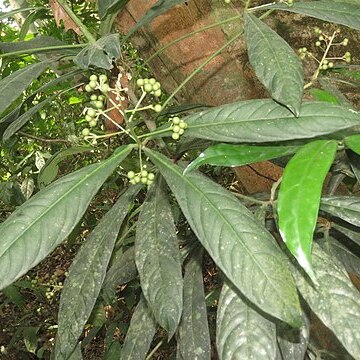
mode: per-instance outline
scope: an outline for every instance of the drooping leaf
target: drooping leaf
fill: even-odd
[[[15,304],[20,310],[23,310],[26,305],[26,302],[24,297],[19,290],[19,288],[15,285],[10,285],[2,290],[3,295],[11,302]]]
[[[71,155],[80,153],[92,150],[94,148],[87,146],[76,146],[68,148],[59,151],[52,156],[45,164],[41,169],[38,176],[37,181],[39,187],[42,188],[48,185],[55,179],[58,174],[59,170],[59,163]]]
[[[118,59],[120,55],[120,45],[119,34],[111,34],[106,36],[102,37],[94,44],[89,44],[86,48],[82,49],[78,55],[74,58],[73,62],[83,69],[87,69],[92,66],[103,68],[109,70],[113,68],[113,59]]]
[[[142,27],[148,24],[154,19],[172,8],[177,5],[185,2],[187,0],[158,0],[156,4],[151,7],[146,13],[129,31],[126,36],[124,40],[128,38],[141,27]]]
[[[360,155],[360,134],[356,134],[358,135],[354,135],[346,137],[344,140],[345,145],[349,148],[356,153]]]
[[[271,5],[266,9],[275,9],[287,11],[306,15],[312,17],[338,24],[341,24],[356,29],[360,30],[360,7],[359,3],[353,4],[344,1],[340,2],[322,0],[320,1],[307,1],[303,2],[295,1],[293,5],[289,6],[286,4],[277,4]]]
[[[171,211],[171,207],[168,201],[166,193],[163,188],[163,182],[158,179],[149,191],[146,199],[141,209],[136,229],[135,252],[135,259],[140,278],[141,287],[145,298],[157,321],[168,333],[169,339],[173,336],[178,326],[182,312],[183,298],[183,290],[180,255],[174,222]]]
[[[131,319],[130,326],[127,332],[121,354],[121,360],[144,360],[149,349],[156,330],[156,322],[148,306],[144,297],[142,296],[135,310]]]
[[[187,177],[183,176],[183,168],[174,165],[169,159],[158,153],[145,148],[146,153],[154,164],[158,167],[174,194],[190,226],[202,244],[222,271],[246,297],[264,311],[296,327],[301,314],[296,291],[292,280],[286,265],[286,259],[267,230],[258,222],[250,211],[244,206],[229,192],[219,185],[198,173],[192,172]]]
[[[358,290],[354,287],[347,273],[340,263],[333,257],[328,256],[316,243],[313,247],[313,268],[320,284],[315,289],[308,281],[298,270],[294,271],[294,275],[297,286],[301,294],[312,310],[329,329],[331,330],[346,349],[355,359],[360,359],[360,298]]]
[[[253,163],[272,159],[283,156],[295,154],[294,153],[300,148],[296,146],[252,146],[242,145],[222,144],[218,144],[208,148],[203,152],[192,162],[188,165],[184,173],[185,174],[192,170],[197,168],[201,165],[206,164],[217,166],[241,166]]]
[[[359,114],[342,107],[321,102],[303,102],[299,118],[294,118],[293,114],[286,108],[269,99],[249,100],[220,106],[192,114],[183,119],[188,123],[188,129],[184,132],[187,136],[217,141],[238,143],[243,142],[252,143],[281,141],[312,138],[352,128],[360,124]]]
[[[335,223],[332,223],[332,228],[342,233],[347,237],[353,241],[355,243],[360,246],[360,233],[358,232],[353,231],[345,227],[339,225]]]
[[[322,197],[320,207],[320,209],[332,215],[340,218],[356,226],[360,226],[360,198],[355,196],[329,196],[325,197]]]
[[[245,24],[244,26],[248,52],[249,60],[255,71],[258,78],[269,91],[273,99],[288,107],[297,117],[300,112],[300,108],[304,86],[303,68],[302,63],[298,55],[296,54],[285,40],[262,21],[250,13],[245,12],[244,16]]]
[[[107,16],[110,14],[113,14],[119,11],[127,4],[129,0],[98,0],[98,10],[100,19],[102,20]]]
[[[21,29],[19,35],[19,39],[20,41],[24,40],[30,29],[31,25],[33,25],[34,22],[39,19],[44,18],[44,15],[46,15],[47,11],[46,9],[39,9],[41,10],[34,11],[29,14],[26,18],[21,27]]]
[[[52,95],[54,96],[49,96],[45,98],[46,99],[42,101],[32,107],[27,111],[20,116],[9,125],[6,129],[3,134],[3,140],[5,141],[7,140],[26,124],[34,114],[35,114],[51,101],[58,95]]]
[[[225,281],[221,293],[217,313],[217,339],[216,339],[218,355],[220,360],[247,359],[262,360],[271,359],[275,359],[277,349],[276,342],[276,329],[275,324],[267,319],[257,312],[247,300],[243,299],[241,294],[229,283]]]
[[[202,360],[210,360],[211,356],[211,348],[210,339],[207,316],[201,261],[201,257],[199,253],[195,253],[185,267],[184,288],[184,308],[181,321],[179,326],[177,343],[178,351],[178,357],[187,360],[195,359]]]
[[[86,240],[84,244],[78,252],[69,270],[69,274],[64,284],[61,296],[58,317],[58,329],[56,338],[55,353],[56,358],[66,360],[74,350],[78,342],[78,338],[83,333],[83,328],[91,314],[100,291],[106,272],[107,267],[122,223],[128,211],[130,203],[141,188],[134,186],[128,189],[119,199],[109,212],[105,215]]]
[[[328,172],[335,157],[337,146],[337,141],[317,140],[304,145],[288,163],[285,168],[278,196],[278,203],[277,207],[278,215],[279,229],[281,236],[287,247],[299,263],[316,284],[316,280],[311,265],[311,250],[313,235],[317,220],[323,183]]]
[[[59,27],[62,21],[66,32],[67,31],[71,29],[79,35],[83,34],[82,33],[82,31],[69,14],[67,10],[60,1],[56,0],[49,0],[49,6],[51,9],[57,26]]]
[[[10,75],[0,80],[1,97],[0,98],[0,115],[15,101],[32,82],[34,80],[43,73],[48,66],[48,63],[42,62],[38,63],[26,66],[26,67],[16,71]]]
[[[305,314],[303,314],[303,325],[298,329],[292,328],[283,323],[277,323],[277,340],[279,347],[281,355],[281,360],[304,360],[305,355],[307,350],[310,334],[310,325],[308,320]]]
[[[121,147],[108,159],[102,162],[85,167],[58,180],[32,197],[25,203],[14,211],[0,226],[1,239],[0,260],[0,290],[13,282],[42,260],[59,244],[69,235],[86,210],[91,200],[106,179],[123,159],[128,155],[134,146],[130,145]]]

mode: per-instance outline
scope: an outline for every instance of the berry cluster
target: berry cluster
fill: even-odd
[[[143,170],[138,173],[136,173],[133,171],[129,171],[127,175],[128,179],[129,179],[131,184],[136,184],[140,183],[148,185],[148,186],[151,185],[155,177],[155,174],[151,172],[149,172],[143,168]]]
[[[99,89],[101,92],[106,93],[109,91],[108,78],[105,74],[101,74],[98,78],[98,76],[94,74],[90,76],[88,85],[87,83],[84,89],[88,92],[91,92],[95,90]]]
[[[173,133],[172,132],[172,137],[174,140],[178,140],[179,139],[181,135],[183,135],[188,126],[186,122],[178,117],[177,116],[172,118],[168,119],[171,121],[172,121],[171,129]]]
[[[46,286],[45,296],[48,300],[52,300],[56,293],[57,292],[61,291],[63,285],[62,281],[58,282],[58,275],[54,274],[48,282],[48,283],[44,284],[40,282],[40,280],[39,276],[37,276],[33,279],[31,281],[31,287],[35,289],[36,288],[40,286],[42,288]]]
[[[150,93],[150,94],[155,96],[156,97],[160,97],[162,93],[161,86],[160,82],[156,81],[156,79],[154,78],[149,78],[151,79],[145,78],[145,79],[139,78],[136,83],[139,88],[143,88],[143,89],[146,93]]]

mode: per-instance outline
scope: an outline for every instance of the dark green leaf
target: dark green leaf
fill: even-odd
[[[321,199],[320,209],[332,215],[340,218],[356,226],[360,226],[360,198],[353,196],[328,196]]]
[[[285,168],[278,196],[278,204],[277,208],[280,234],[287,247],[315,283],[316,281],[311,266],[311,250],[313,235],[317,220],[323,183],[328,172],[335,157],[337,146],[337,141],[316,140],[303,146],[289,162]]]
[[[185,266],[184,289],[184,308],[181,321],[179,327],[177,343],[179,356],[185,360],[190,360],[194,359],[203,360],[211,359],[211,348],[205,298],[200,254],[195,254]]]
[[[183,169],[175,165],[168,159],[162,155],[145,148],[146,153],[158,168],[167,181],[192,229],[205,248],[219,267],[225,274],[244,295],[264,311],[290,324],[297,325],[301,314],[297,294],[286,264],[286,259],[270,234],[254,217],[252,213],[244,206],[229,192],[219,185],[198,173],[192,172],[187,177],[183,176]]]
[[[41,10],[34,11],[29,14],[26,18],[21,27],[21,29],[19,35],[19,39],[20,41],[24,40],[26,36],[29,31],[32,24],[38,19],[42,19],[47,12],[47,10],[45,9],[39,9]]]
[[[253,163],[272,159],[283,156],[294,154],[300,147],[294,146],[252,146],[242,145],[222,144],[218,144],[208,148],[203,152],[192,162],[188,165],[184,173],[185,174],[192,170],[197,168],[201,165],[206,164],[217,166],[241,166]]]
[[[315,288],[308,281],[298,270],[294,272],[295,281],[301,294],[312,310],[320,319],[335,335],[351,355],[356,359],[360,359],[360,298],[358,290],[354,287],[347,273],[340,263],[333,257],[328,256],[316,243],[313,247],[313,265],[314,271],[319,282],[319,286]]]
[[[77,344],[79,338],[88,319],[91,314],[105,277],[106,271],[120,227],[128,211],[129,206],[140,189],[136,186],[129,188],[119,199],[109,212],[105,215],[86,240],[84,244],[78,252],[69,270],[69,274],[65,282],[62,292],[60,302],[58,318],[58,328],[56,340],[55,353],[56,358],[66,360],[73,351]]]
[[[37,334],[40,328],[41,327],[30,326],[26,326],[23,330],[23,338],[25,346],[28,352],[35,354],[38,346],[38,338]]]
[[[275,358],[277,349],[276,342],[276,329],[275,324],[262,316],[244,299],[230,283],[224,283],[221,293],[217,313],[217,349],[220,360],[246,359],[263,360]]]
[[[48,185],[55,179],[58,174],[59,168],[58,164],[69,156],[71,155],[80,153],[92,150],[94,148],[87,146],[76,146],[64,149],[59,151],[52,156],[41,169],[38,176],[37,181],[39,187],[42,188]]]
[[[344,140],[346,146],[356,153],[360,155],[360,134],[356,134],[358,135],[354,135],[346,137]]]
[[[113,14],[121,10],[126,5],[129,0],[98,0],[98,10],[100,19],[102,20],[107,16],[110,14]]]
[[[245,12],[244,16],[245,22],[245,32],[247,44],[249,60],[255,71],[258,78],[269,91],[274,100],[279,102],[287,107],[297,116],[299,115],[304,85],[303,68],[301,60],[284,39],[258,18],[251,14]]]
[[[49,96],[44,100],[37,104],[32,107],[27,111],[20,116],[9,125],[4,132],[3,136],[3,140],[5,141],[7,140],[26,124],[34,114],[35,114],[51,101],[58,95],[52,95],[54,96]]]
[[[139,274],[142,291],[154,316],[157,321],[168,333],[169,339],[173,336],[179,323],[182,311],[183,297],[183,290],[180,255],[175,227],[170,205],[163,187],[164,184],[158,179],[151,188],[145,201],[141,209],[136,229],[135,252],[135,259]]]
[[[358,232],[353,231],[347,228],[334,223],[332,223],[331,227],[340,232],[350,239],[355,243],[360,246],[360,233]]]
[[[13,285],[10,285],[2,290],[2,293],[7,297],[9,301],[13,303],[21,310],[23,309],[26,304],[24,297],[21,294],[17,286]]]
[[[94,44],[89,44],[86,48],[82,49],[78,55],[74,58],[73,62],[83,69],[87,69],[92,66],[103,68],[109,70],[113,68],[113,59],[118,59],[121,53],[120,46],[119,34],[111,34],[101,38]]]
[[[1,239],[0,262],[0,289],[7,286],[24,274],[44,258],[69,235],[86,210],[91,200],[106,179],[135,146],[130,145],[119,148],[113,156],[102,162],[85,167],[58,180],[32,197],[25,203],[14,211],[0,226]]]
[[[146,25],[152,21],[154,19],[172,8],[177,5],[185,2],[187,0],[158,0],[156,4],[151,7],[141,19],[137,21],[136,25],[133,26],[128,33],[125,38],[125,40],[129,37],[141,27]]]
[[[312,138],[351,128],[360,124],[359,114],[342,107],[321,102],[303,102],[299,118],[294,118],[293,114],[286,108],[271,100],[270,99],[244,101],[220,106],[192,114],[184,119],[188,124],[188,128],[185,132],[188,136],[217,141],[230,142],[253,142],[257,143]]]
[[[156,331],[156,322],[143,296],[142,296],[135,310],[131,319],[130,326],[127,332],[121,354],[121,360],[144,360],[149,349]]]
[[[25,67],[0,80],[0,87],[1,91],[0,102],[0,115],[12,104],[35,79],[44,72],[48,65],[45,61],[40,63],[33,64]]]
[[[360,8],[359,4],[352,4],[344,2],[337,2],[325,0],[320,1],[307,1],[303,2],[295,1],[293,5],[289,6],[286,4],[277,4],[271,5],[267,8],[282,10],[301,14],[338,24],[341,24],[356,29],[360,30]]]
[[[311,95],[315,98],[315,100],[327,102],[337,105],[340,105],[340,101],[333,95],[329,92],[325,90],[313,88],[313,89],[310,90]]]

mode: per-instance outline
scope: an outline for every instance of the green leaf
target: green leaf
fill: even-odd
[[[23,8],[18,8],[14,10],[6,12],[0,12],[0,20],[6,19],[10,18],[19,13],[23,12],[34,11],[43,9],[47,9],[46,8],[40,7],[25,7]]]
[[[278,196],[278,215],[279,229],[281,236],[287,247],[297,260],[302,267],[316,284],[316,279],[311,267],[311,249],[313,234],[317,220],[323,183],[328,172],[335,157],[337,146],[337,141],[317,140],[303,146],[289,162],[285,168]]]
[[[0,260],[0,290],[7,286],[24,274],[43,259],[59,244],[69,235],[86,210],[93,197],[107,178],[134,147],[134,145],[120,147],[108,160],[85,167],[58,180],[32,197],[25,203],[14,211],[0,226],[1,239]]]
[[[92,150],[93,148],[89,146],[76,146],[68,148],[59,151],[52,156],[45,164],[41,169],[38,176],[37,181],[39,187],[42,188],[48,185],[55,179],[58,174],[59,170],[59,163],[67,158],[68,156]]]
[[[136,23],[129,31],[126,36],[124,40],[128,39],[132,34],[136,32],[139,28],[144,26],[148,24],[154,19],[172,8],[177,5],[185,2],[187,0],[158,0],[156,4],[152,6],[149,10],[147,10],[145,15],[139,20]]]
[[[148,306],[144,297],[142,296],[135,310],[131,319],[130,326],[127,332],[121,354],[121,360],[144,360],[149,349],[156,331],[156,322]]]
[[[10,75],[0,80],[1,97],[0,98],[0,115],[12,104],[35,79],[43,73],[48,66],[48,62],[42,62],[40,63],[32,64],[14,72]]]
[[[3,136],[3,140],[5,141],[7,140],[26,124],[34,114],[35,114],[51,101],[58,95],[52,95],[54,96],[49,96],[44,100],[37,104],[32,107],[27,111],[20,116],[9,125],[4,132]]]
[[[320,1],[309,1],[301,2],[295,1],[293,5],[289,6],[286,4],[277,4],[271,5],[266,9],[275,9],[287,11],[301,14],[320,19],[326,21],[347,26],[356,29],[360,30],[360,8],[359,4],[352,4],[344,2],[337,2],[325,0]]]
[[[10,285],[2,290],[2,293],[7,297],[9,301],[13,303],[21,310],[23,310],[26,304],[25,299],[20,292],[17,286],[13,285]]]
[[[47,12],[47,10],[45,9],[39,9],[41,10],[34,11],[29,14],[26,18],[21,27],[21,29],[19,35],[19,40],[24,40],[29,31],[31,26],[35,21],[39,19],[44,18],[44,16]]]
[[[107,16],[111,14],[113,14],[121,10],[127,4],[129,0],[98,0],[98,10],[100,19],[102,20]]]
[[[328,196],[321,199],[320,209],[332,215],[340,218],[356,226],[360,226],[360,198],[353,196]]]
[[[197,168],[201,165],[208,164],[216,166],[241,166],[257,162],[263,161],[294,154],[300,147],[294,146],[254,146],[242,145],[222,144],[218,144],[208,148],[197,157],[194,161],[189,164],[185,170],[184,175],[190,171]]]
[[[89,44],[86,48],[82,49],[79,53],[73,60],[76,65],[83,69],[87,69],[92,66],[93,66],[109,70],[113,68],[113,59],[118,59],[121,53],[120,46],[119,34],[112,34],[102,37],[94,44]]]
[[[294,118],[293,114],[286,108],[269,99],[245,101],[224,105],[199,112],[184,118],[188,125],[185,135],[216,141],[240,143],[238,142],[247,142],[260,143],[312,138],[352,128],[360,124],[359,114],[342,107],[321,102],[303,102],[299,118]]]
[[[335,223],[333,223],[332,222],[331,227],[340,232],[350,239],[355,243],[360,246],[360,233],[358,232],[353,231],[345,227],[339,225]]]
[[[318,245],[314,243],[313,250],[313,267],[316,275],[319,281],[319,285],[315,289],[298,270],[294,272],[295,281],[301,294],[312,310],[319,318],[335,335],[351,355],[356,359],[360,359],[360,298],[358,290],[354,287],[347,273],[340,263],[333,257],[328,256]]]
[[[78,252],[69,270],[69,274],[64,284],[61,296],[58,317],[58,328],[55,349],[55,355],[58,360],[62,359],[66,360],[74,350],[83,331],[83,328],[91,314],[100,291],[106,272],[107,267],[122,223],[128,211],[130,205],[140,188],[136,186],[131,186],[119,199],[109,212],[105,215],[86,240],[84,244]]]
[[[183,290],[181,264],[177,235],[171,211],[171,207],[168,201],[167,196],[163,188],[163,183],[158,179],[150,189],[146,199],[141,209],[136,229],[135,252],[135,259],[140,277],[141,288],[150,308],[152,311],[156,320],[168,333],[169,339],[173,336],[179,323],[182,311],[183,299]]]
[[[177,343],[178,349],[178,357],[185,359],[191,359],[206,360],[211,358],[211,346],[206,307],[201,261],[201,257],[199,253],[195,253],[185,267],[184,288],[184,308],[180,325],[179,326]]]
[[[288,107],[296,116],[299,116],[304,86],[303,69],[302,62],[285,40],[262,21],[250,13],[244,13],[245,27],[244,25],[247,44],[249,60],[255,71],[258,78],[269,91],[273,99]]]
[[[197,173],[193,172],[186,177],[182,175],[184,169],[173,164],[169,159],[158,153],[145,148],[145,152],[153,163],[158,167],[174,194],[184,214],[197,237],[218,266],[240,291],[252,302],[264,311],[296,327],[301,313],[296,291],[287,266],[287,261],[271,235],[255,218],[251,212],[236,199],[231,193],[207,178]]]
[[[314,88],[309,90],[311,91],[310,92],[313,97],[318,101],[328,102],[336,105],[340,105],[341,104],[337,97],[332,94],[328,91],[320,89]]]
[[[276,342],[276,329],[275,324],[258,313],[237,291],[231,284],[225,282],[221,292],[217,313],[217,339],[216,339],[218,355],[220,360],[247,359],[262,360],[271,359],[275,359],[277,349]]]
[[[344,140],[345,145],[349,148],[356,153],[360,155],[360,134],[356,134],[358,135],[354,135],[346,137]]]
[[[38,345],[38,336],[37,334],[40,328],[41,327],[30,326],[26,326],[23,330],[23,340],[27,351],[31,353],[36,354],[36,352]]]

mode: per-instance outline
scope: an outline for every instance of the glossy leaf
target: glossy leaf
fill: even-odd
[[[129,206],[140,189],[139,187],[135,186],[129,188],[119,199],[109,212],[105,215],[86,240],[78,252],[71,266],[61,295],[58,318],[58,328],[56,340],[55,353],[56,358],[66,360],[70,354],[74,351],[84,327],[92,311],[104,280],[108,264],[122,223],[128,211]]]
[[[113,68],[113,59],[118,59],[120,56],[120,45],[119,34],[111,34],[106,36],[102,37],[94,44],[89,44],[86,48],[82,49],[79,53],[74,59],[73,62],[83,69],[87,69],[92,66],[93,66],[109,70]]]
[[[1,97],[0,98],[0,115],[12,104],[35,79],[43,73],[48,66],[48,63],[44,62],[33,64],[14,72],[10,75],[0,80]]]
[[[121,360],[144,360],[147,354],[156,331],[156,322],[143,296],[142,296],[132,316],[129,328],[127,332],[121,354]]]
[[[230,283],[225,282],[221,292],[217,313],[217,339],[216,339],[218,355],[220,360],[247,359],[262,360],[271,359],[275,359],[277,349],[276,340],[276,329],[275,324],[262,316],[236,291]]]
[[[186,177],[182,175],[184,168],[174,165],[169,159],[158,153],[145,148],[146,153],[162,174],[173,192],[189,224],[199,240],[219,267],[225,274],[244,295],[264,311],[296,327],[301,314],[296,291],[286,264],[286,259],[270,234],[255,218],[251,212],[244,206],[229,192],[219,185],[198,173],[192,172]]]
[[[312,310],[326,326],[331,330],[346,349],[355,359],[360,359],[360,298],[358,290],[354,287],[347,273],[340,263],[333,257],[328,256],[316,243],[313,247],[313,268],[319,282],[319,284],[315,289],[298,270],[294,272],[295,281],[301,294]]]
[[[360,233],[358,232],[353,231],[345,227],[339,225],[335,223],[332,223],[331,227],[340,232],[350,239],[355,243],[360,246]]]
[[[284,171],[282,180],[278,196],[278,205],[277,205],[279,229],[281,236],[287,247],[299,263],[316,284],[316,280],[311,267],[311,251],[313,235],[317,220],[323,183],[332,163],[334,160],[337,148],[337,141],[318,140],[304,145],[288,163]]]
[[[303,68],[302,63],[298,55],[296,54],[285,40],[262,21],[250,13],[244,13],[245,26],[244,24],[249,60],[255,71],[258,78],[269,91],[273,99],[288,107],[297,117],[300,112],[300,108],[304,86]]]
[[[163,187],[163,183],[158,179],[151,188],[141,209],[136,229],[135,252],[135,259],[140,278],[141,287],[145,298],[157,321],[168,333],[169,339],[173,336],[178,326],[182,312],[183,298],[183,287],[180,255],[175,227],[170,205]]]
[[[136,23],[130,30],[127,34],[124,40],[125,40],[129,37],[141,27],[142,27],[148,24],[157,17],[162,14],[179,4],[183,3],[187,0],[159,0],[148,10],[147,10],[145,15],[139,20]]]
[[[0,289],[7,286],[24,274],[43,259],[59,244],[69,235],[86,210],[90,202],[103,183],[119,164],[131,151],[134,145],[120,147],[113,156],[102,162],[85,167],[58,180],[32,197],[25,203],[14,211],[0,226],[1,239],[0,260]]]
[[[312,138],[333,133],[351,128],[359,125],[360,119],[359,114],[342,107],[321,102],[303,102],[299,118],[294,118],[293,114],[286,108],[269,99],[244,101],[220,106],[189,115],[184,119],[189,125],[184,135],[217,141],[238,143],[243,142],[252,143],[281,141]]]
[[[98,0],[98,10],[100,19],[102,20],[107,16],[110,14],[114,14],[120,10],[126,5],[129,0]]]
[[[345,138],[344,141],[345,145],[349,148],[356,153],[360,155],[360,134],[356,134],[358,135],[353,135]]]
[[[321,201],[320,209],[332,215],[340,218],[356,226],[360,226],[360,198],[355,196],[328,196],[322,198]]]
[[[293,5],[289,6],[286,4],[279,4],[271,5],[267,8],[282,10],[301,14],[338,24],[341,24],[356,29],[360,30],[360,4],[351,4],[343,1],[341,2],[337,2],[325,0],[320,1],[309,1],[301,2],[295,1]]]
[[[199,253],[196,253],[185,266],[184,289],[184,308],[178,334],[177,344],[178,348],[178,357],[187,360],[197,359],[200,360],[210,360],[211,356],[211,348],[206,306],[203,281],[201,257]]]
[[[93,148],[89,146],[75,146],[73,147],[67,148],[59,151],[52,156],[45,164],[41,169],[38,176],[37,181],[38,185],[40,188],[44,187],[48,185],[55,179],[58,174],[59,170],[59,163],[71,155],[80,153],[92,150]]]
[[[242,145],[222,144],[218,144],[208,148],[203,152],[192,162],[188,165],[184,173],[185,174],[192,170],[197,168],[202,165],[207,164],[218,166],[241,166],[253,163],[272,159],[283,156],[294,154],[300,147],[294,146],[252,146]]]
[[[328,102],[336,105],[340,105],[341,103],[339,99],[331,93],[328,91],[320,89],[314,88],[309,90],[311,91],[310,92],[313,97],[318,101]]]

